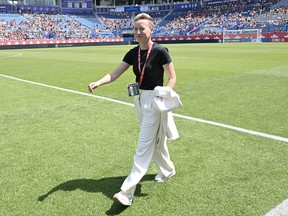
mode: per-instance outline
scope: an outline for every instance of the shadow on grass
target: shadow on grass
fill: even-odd
[[[115,193],[119,192],[119,189],[126,177],[127,176],[122,176],[118,177],[111,177],[99,179],[80,179],[70,180],[66,182],[60,184],[53,188],[45,194],[38,197],[38,201],[43,201],[50,195],[58,191],[73,191],[79,189],[87,192],[96,193],[102,193],[108,198],[112,199]],[[117,215],[124,211],[127,207],[123,206],[120,204],[114,202],[110,208],[110,209],[106,211],[106,215]],[[134,196],[143,197],[149,195],[141,193],[141,182],[146,181],[150,181],[154,180],[154,175],[146,175],[137,186]]]

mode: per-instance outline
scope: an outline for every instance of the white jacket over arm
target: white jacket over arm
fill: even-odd
[[[161,137],[163,132],[164,132],[169,140],[175,140],[180,137],[171,111],[178,108],[182,107],[183,105],[178,94],[172,89],[169,87],[165,87],[157,86],[154,90],[154,99],[153,104],[157,110],[158,109],[161,113],[161,118],[160,127],[158,133],[158,137]]]

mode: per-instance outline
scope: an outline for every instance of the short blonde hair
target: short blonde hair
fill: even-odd
[[[139,13],[141,14],[137,14],[134,19],[134,23],[139,20],[148,20],[150,25],[150,28],[153,29],[153,20],[151,16],[149,14],[145,13]]]

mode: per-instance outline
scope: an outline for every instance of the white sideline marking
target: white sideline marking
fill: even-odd
[[[251,130],[238,127],[225,124],[215,122],[207,120],[191,117],[178,114],[173,113],[173,115],[181,118],[193,121],[195,121],[212,125],[226,128],[241,132],[246,133],[253,135],[259,136],[276,140],[286,142],[288,142],[288,138],[272,135],[260,132],[254,131]]]
[[[288,214],[288,199],[285,200],[273,209],[264,215],[265,216],[287,216]]]
[[[286,142],[288,143],[288,138],[272,135],[260,132],[250,130],[233,126],[202,119],[182,115],[173,113],[174,116],[185,119],[198,122],[212,125],[220,127],[226,128],[237,131],[250,134],[275,140]],[[11,79],[36,85],[42,86],[59,90],[67,92],[69,92],[86,96],[93,97],[100,99],[106,100],[117,103],[129,106],[134,107],[134,104],[129,103],[105,97],[94,95],[90,93],[86,93],[67,89],[59,87],[49,85],[31,81],[18,78],[2,74],[0,74],[0,76]]]
[[[4,53],[6,54],[2,53],[3,55],[0,54],[0,58],[10,58],[19,57],[23,55],[22,53]]]
[[[134,106],[133,104],[117,100],[100,96],[95,95],[87,93],[71,90],[59,87],[49,85],[36,82],[31,81],[18,78],[1,74],[0,75],[0,76],[15,80],[32,84],[42,86],[59,90],[69,92],[78,94],[88,96],[97,98],[114,102],[130,106]],[[88,89],[88,84],[87,86],[87,91]]]

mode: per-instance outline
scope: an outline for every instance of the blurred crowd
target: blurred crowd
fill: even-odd
[[[252,4],[245,4],[232,2],[210,5],[203,7],[199,10],[190,11],[185,14],[177,16],[172,20],[163,26],[157,26],[162,19],[158,17],[153,20],[156,28],[154,36],[179,35],[212,35],[221,34],[224,29],[256,28],[257,23],[256,16],[260,15],[277,17],[276,19],[268,20],[267,24],[275,26],[282,24],[288,25],[287,19],[288,15],[288,7],[282,7],[275,9],[270,9],[272,4],[275,3],[274,0],[268,0],[264,1],[260,1]],[[13,40],[42,39],[68,39],[72,38],[85,39],[104,37],[100,32],[109,31],[113,33],[115,37],[121,37],[122,29],[132,29],[133,24],[131,14],[127,13],[112,13],[107,16],[100,16],[103,26],[96,25],[92,29],[86,26],[67,15],[53,14],[36,14],[25,12],[22,15],[22,20],[13,19],[9,21],[0,18],[0,40],[4,41]],[[265,28],[266,24],[262,23],[261,28]]]
[[[58,39],[81,38],[89,38],[96,37],[96,32],[88,28],[84,26],[79,22],[75,20],[70,18],[66,15],[56,15],[38,14],[34,14],[22,13],[23,17],[27,19],[18,22],[14,19],[10,21],[0,20],[0,40],[16,40],[39,39]]]
[[[223,29],[231,29],[235,30],[243,28],[256,28],[257,22],[258,21],[254,18],[258,15],[267,13],[271,13],[274,9],[270,10],[271,6],[275,3],[275,0],[268,0],[264,1],[260,0],[249,4],[248,0],[245,5],[241,2],[230,2],[218,4],[209,5],[201,8],[201,10],[195,11],[191,11],[190,13],[178,16],[161,28],[161,30],[156,33],[164,36],[172,34],[177,35],[213,35],[222,34]],[[283,11],[283,8],[279,9],[275,9],[275,10],[279,10]],[[284,11],[288,10],[286,8]]]

